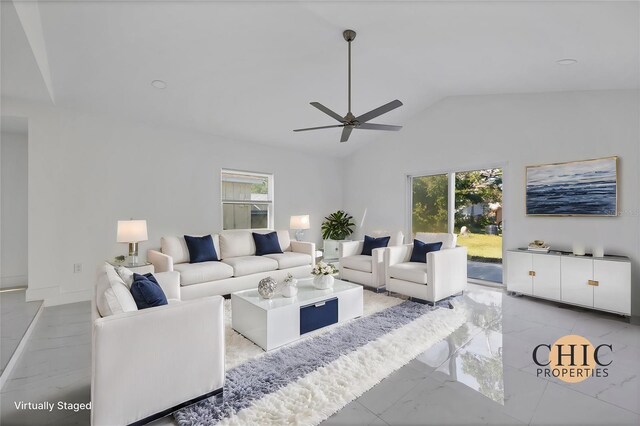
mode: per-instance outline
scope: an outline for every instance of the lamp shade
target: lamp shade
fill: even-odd
[[[117,224],[117,242],[124,243],[135,243],[148,240],[147,227],[146,220],[119,220]]]
[[[300,215],[296,216],[291,216],[290,221],[290,229],[303,230],[310,229],[309,219],[309,215]]]

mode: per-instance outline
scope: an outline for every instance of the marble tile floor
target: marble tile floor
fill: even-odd
[[[640,362],[640,328],[617,316],[564,306],[530,298],[509,296],[498,289],[470,285],[464,296],[467,307],[468,322],[443,341],[428,350],[325,421],[323,425],[498,424],[517,425],[521,424],[640,425]],[[56,412],[44,414],[36,412],[16,412],[12,401],[61,400],[87,402],[90,394],[90,308],[87,302],[46,309],[10,381],[2,392],[0,425],[89,424],[89,412]],[[595,344],[610,343],[615,350],[606,359],[611,361],[608,378],[592,378],[578,384],[570,384],[554,379],[538,378],[531,356],[532,348],[541,343],[552,343],[559,337],[572,333],[582,334]],[[153,422],[155,426],[174,424],[172,417]]]
[[[26,302],[26,289],[20,289],[18,290],[4,291],[0,292],[0,373],[3,372],[42,304],[42,301],[38,301]]]

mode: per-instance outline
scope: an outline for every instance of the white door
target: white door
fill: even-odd
[[[600,260],[594,260],[594,284],[593,288],[594,296],[594,307],[600,309],[617,312],[630,315],[631,307],[631,296],[630,292],[631,274],[631,264],[628,262],[624,262]]]
[[[533,278],[533,295],[539,297],[555,300],[561,300],[560,271],[560,256],[539,254],[541,255],[532,255],[532,260],[533,270],[535,274]]]
[[[589,285],[589,281],[593,279],[593,260],[589,258],[571,257],[567,256],[561,258],[561,291],[562,301],[589,307],[593,307],[593,286]]]
[[[528,295],[532,295],[532,277],[529,272],[532,271],[532,253],[516,252],[509,251],[507,254],[507,290],[516,292]]]

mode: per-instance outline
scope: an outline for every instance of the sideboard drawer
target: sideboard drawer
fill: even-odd
[[[300,335],[319,329],[338,322],[338,298],[333,298],[320,302],[300,307]]]

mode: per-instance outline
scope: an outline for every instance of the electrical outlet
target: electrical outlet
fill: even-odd
[[[81,273],[82,271],[82,264],[80,263],[76,263],[73,265],[74,269],[74,273]]]

